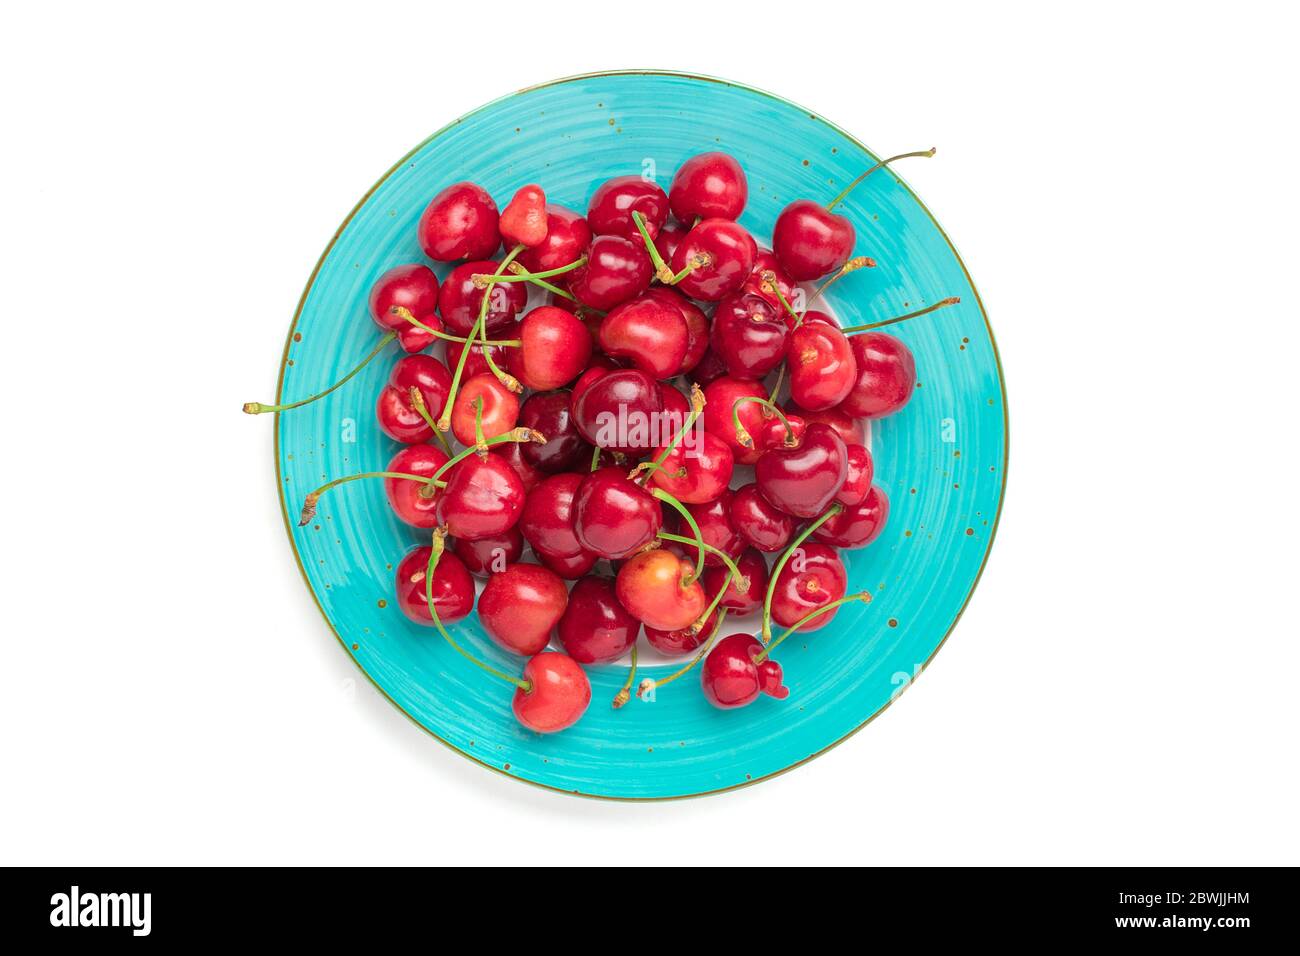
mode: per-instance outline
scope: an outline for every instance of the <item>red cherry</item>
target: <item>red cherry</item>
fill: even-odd
[[[732,497],[728,513],[731,524],[746,543],[764,552],[772,553],[784,550],[793,536],[795,527],[794,518],[772,506],[759,492],[757,484],[751,483],[736,490]]]
[[[825,323],[806,321],[790,333],[787,357],[791,397],[800,407],[812,411],[826,410],[840,404],[853,389],[857,378],[857,368],[850,342],[839,329]]]
[[[680,221],[691,222],[698,218],[718,218],[735,221],[744,210],[748,195],[747,179],[741,165],[730,155],[720,152],[697,154],[685,161],[675,174],[669,189],[669,202],[672,213]]]
[[[539,471],[550,474],[569,470],[590,462],[591,448],[578,431],[572,415],[571,393],[565,390],[547,392],[535,392],[523,402],[519,415],[519,424],[539,432],[548,438],[544,444],[532,442],[519,443],[521,458]]]
[[[510,364],[511,370],[523,385],[539,391],[554,389],[573,381],[585,368],[592,355],[591,337],[585,325],[573,314],[557,307],[541,306],[527,313],[520,322],[516,333],[522,345],[513,351]]]
[[[530,272],[537,273],[562,267],[578,259],[591,242],[592,234],[585,218],[573,211],[555,204],[547,204],[546,209],[546,236],[541,243],[521,252],[516,261]]]
[[[728,584],[719,605],[739,616],[747,615],[760,609],[764,602],[768,581],[768,569],[761,552],[751,547],[745,550],[735,562],[743,580],[733,580]],[[725,567],[713,566],[705,570],[702,581],[706,594],[715,595],[720,591],[729,574]]]
[[[668,631],[647,627],[645,631],[648,643],[658,652],[669,657],[678,657],[697,649],[711,638],[720,624],[719,614],[715,611],[711,612],[702,626],[697,629],[695,622],[684,628]]]
[[[506,442],[492,447],[491,455],[506,463],[511,470],[516,474],[526,494],[530,492],[547,476],[522,457],[522,449],[524,445],[534,443]]]
[[[738,290],[751,274],[758,249],[753,238],[744,228],[729,220],[714,218],[703,220],[695,225],[674,251],[672,259],[672,272],[680,273],[691,265],[693,270],[677,283],[677,289],[692,298],[715,302]]]
[[[681,313],[687,329],[687,342],[686,353],[676,374],[686,374],[693,370],[699,363],[708,347],[710,328],[709,319],[698,306],[671,288],[660,286],[653,286],[645,294],[675,306]]]
[[[738,556],[746,544],[730,521],[732,492],[725,488],[718,497],[711,501],[700,504],[690,504],[684,505],[699,526],[701,538],[705,544],[717,549],[733,559]],[[721,559],[706,550],[705,567],[722,565]],[[690,545],[684,547],[693,561],[696,550]],[[687,530],[678,526],[679,531]]]
[[[512,248],[518,245],[533,247],[540,245],[547,238],[548,218],[545,194],[541,187],[535,184],[529,184],[520,188],[500,215],[498,225],[499,232],[507,247]]]
[[[773,252],[766,250],[760,250],[755,260],[753,271],[742,287],[741,291],[761,296],[780,309],[788,322],[792,321],[774,290],[770,287],[766,275],[771,272],[777,289],[791,307],[798,310],[802,301],[800,291],[795,283],[781,266]]]
[[[654,379],[640,370],[623,369],[603,374],[579,393],[576,389],[573,404],[574,419],[580,432],[588,442],[603,448],[640,453],[652,446],[653,438],[649,431],[663,409],[662,395]]]
[[[675,436],[684,424],[686,419],[690,413],[690,403],[680,390],[670,383],[661,381],[657,383],[662,405],[661,419],[666,425],[660,435]]]
[[[839,407],[839,411],[856,418],[878,419],[897,412],[911,399],[916,383],[915,361],[909,348],[899,338],[880,332],[866,332],[849,337],[856,373],[851,389]]]
[[[668,198],[659,186],[636,175],[614,177],[601,184],[593,194],[588,206],[587,221],[595,235],[614,235],[640,243],[644,242],[631,216],[634,210],[643,217],[647,231],[652,240],[666,221],[668,213]]]
[[[515,428],[518,423],[520,407],[517,397],[492,374],[480,374],[462,382],[451,412],[451,430],[458,441],[467,446],[474,445],[476,440],[476,418],[478,401],[482,402],[482,430],[486,440],[505,434]]]
[[[436,511],[439,521],[453,537],[473,540],[503,534],[516,524],[523,509],[525,496],[522,482],[509,463],[497,455],[490,454],[481,459],[474,454],[460,462],[444,475],[448,483],[439,497]]]
[[[764,297],[748,293],[742,293],[724,298],[715,309],[710,345],[712,349],[726,364],[729,374],[737,378],[759,379],[774,369],[786,358],[789,334],[784,312]]]
[[[582,664],[609,663],[618,660],[635,644],[641,625],[618,601],[613,578],[601,576],[590,576],[578,581],[569,593],[568,605],[557,627],[557,636],[560,644],[573,659]]]
[[[524,550],[524,539],[517,525],[500,534],[475,540],[455,539],[453,546],[454,553],[460,559],[471,574],[482,577],[501,572],[519,560]]]
[[[763,451],[773,448],[795,447],[799,444],[806,430],[807,422],[799,415],[787,413],[784,420],[774,415],[765,420],[760,431],[752,436],[757,448]]]
[[[483,259],[495,253],[501,244],[498,226],[499,214],[495,203],[487,192],[473,183],[459,182],[448,187],[434,197],[420,218],[417,230],[421,247],[430,259],[447,262],[470,259]]]
[[[771,618],[783,627],[791,627],[813,612],[844,597],[847,589],[847,573],[835,549],[822,543],[805,542],[796,549],[777,577],[771,605]],[[829,623],[839,611],[833,610],[814,618],[798,629],[803,632],[817,630]]]
[[[655,539],[664,524],[660,503],[643,487],[627,477],[623,468],[601,468],[584,477],[574,496],[573,511],[577,539],[586,550],[610,559],[624,559]]]
[[[762,645],[754,636],[746,634],[733,634],[719,641],[710,652],[701,666],[701,685],[705,696],[714,706],[725,709],[741,707],[753,702],[762,692],[777,699],[785,699],[790,692],[782,683],[783,676],[779,664],[769,658],[757,665],[754,660],[762,651]]]
[[[703,388],[717,379],[727,374],[726,366],[722,359],[710,348],[706,348],[700,360],[691,372],[691,378]]]
[[[862,445],[846,443],[848,468],[845,482],[836,497],[838,501],[847,506],[859,505],[866,497],[871,488],[874,475],[874,463],[869,450]]]
[[[430,417],[435,420],[441,414],[450,391],[451,374],[437,359],[425,354],[414,354],[399,359],[390,373],[388,384],[380,391],[376,408],[378,422],[382,431],[396,441],[408,444],[424,443],[433,438],[434,431],[412,404],[411,389],[416,388],[422,397]]]
[[[730,447],[712,433],[691,431],[687,433],[679,444],[665,457],[661,468],[652,471],[650,481],[684,503],[697,504],[713,501],[727,488],[732,476],[734,461]],[[651,460],[658,460],[663,448],[651,454]],[[682,477],[676,477],[681,468],[687,473]]]
[[[846,414],[842,406],[820,411],[811,411],[803,408],[792,402],[788,402],[785,409],[788,418],[792,415],[802,418],[808,426],[817,423],[825,424],[834,430],[846,444],[866,444],[866,432],[861,421]]]
[[[402,521],[417,528],[429,529],[437,525],[435,510],[439,494],[437,489],[430,490],[427,485],[407,479],[385,478],[384,483],[386,495],[393,510]],[[417,475],[430,479],[436,471],[450,459],[442,449],[429,444],[417,444],[404,447],[395,454],[386,467],[386,471]]]
[[[495,374],[484,358],[485,351],[492,356],[498,367],[504,371],[511,370],[510,354],[515,349],[502,346],[483,346],[482,341],[475,341],[471,347],[462,372],[462,379],[467,379],[482,374]],[[447,358],[446,363],[449,369],[457,368],[461,354],[465,347],[464,343],[454,342],[446,342]]]
[[[476,324],[484,296],[490,292],[474,284],[473,275],[493,275],[500,264],[490,260],[478,260],[459,264],[444,278],[439,294],[439,312],[446,327],[457,335],[467,336]],[[490,336],[512,328],[517,313],[526,306],[527,292],[523,283],[495,283],[491,288],[489,306],[485,319],[485,326]]]
[[[585,476],[574,473],[562,473],[545,478],[527,497],[519,523],[522,534],[539,556],[543,554],[559,558],[575,558],[586,553],[576,534],[573,504],[575,495]]]
[[[435,569],[432,588],[434,603],[441,621],[445,624],[460,620],[469,614],[474,605],[474,583],[463,563],[453,554],[443,553]],[[426,546],[410,550],[398,565],[395,574],[396,594],[399,607],[408,619],[418,624],[432,626],[433,622],[428,607],[426,591],[426,572],[432,549]]]
[[[708,602],[702,587],[698,581],[688,580],[693,574],[695,564],[663,548],[637,553],[619,569],[616,581],[616,592],[619,600],[630,613],[648,627],[667,632],[687,627],[704,613]]]
[[[590,573],[599,559],[599,555],[585,551],[581,551],[576,555],[569,557],[562,557],[534,551],[538,561],[545,567],[566,580],[580,580]]]
[[[642,241],[635,243],[618,235],[596,236],[587,250],[585,264],[567,273],[569,290],[581,304],[600,311],[606,311],[639,295],[647,289],[653,274],[653,265]]]
[[[653,238],[653,242],[660,256],[666,263],[671,261],[677,247],[690,230],[691,226],[670,218],[659,230]]]
[[[562,617],[567,605],[568,593],[562,580],[552,572],[536,564],[517,563],[490,577],[479,599],[478,614],[487,634],[504,649],[523,656],[535,655],[547,646],[553,629]]]
[[[613,363],[613,361],[602,355],[596,354],[590,361],[587,368],[583,371],[575,381],[572,388],[572,401],[576,403],[581,394],[593,383],[607,374],[621,367]]]
[[[706,404],[701,417],[706,431],[717,436],[731,448],[736,463],[748,465],[757,462],[762,452],[762,448],[742,446],[737,438],[733,417],[733,407],[738,399],[752,397],[767,399],[767,392],[759,382],[747,379],[740,379],[724,376],[713,380],[704,389]],[[745,402],[739,406],[739,421],[751,436],[761,433],[765,420],[763,407],[755,402]]]
[[[864,547],[874,541],[883,529],[888,518],[889,506],[888,498],[880,487],[873,485],[860,503],[845,508],[843,512],[831,517],[813,533],[813,538],[826,544],[845,549],[854,549]]]
[[[599,339],[601,349],[612,357],[629,359],[639,369],[657,379],[667,379],[679,373],[688,349],[688,330],[682,309],[675,303],[647,293],[612,309],[600,324]]]
[[[409,353],[421,352],[437,338],[409,322],[394,310],[404,310],[417,320],[433,329],[441,331],[443,325],[436,314],[439,284],[432,270],[421,264],[399,265],[384,273],[371,288],[369,300],[370,313],[376,324],[387,331],[395,332],[403,349]]]
[[[800,199],[788,204],[778,216],[773,231],[773,251],[788,275],[796,281],[805,281],[817,279],[841,268],[851,256],[856,239],[856,231],[850,220],[810,200]]]
[[[835,499],[847,477],[848,464],[846,444],[833,429],[821,422],[809,425],[799,445],[794,448],[774,448],[764,453],[755,467],[756,483],[764,498],[775,507],[796,517],[813,518],[821,515]]]
[[[530,690],[516,689],[512,703],[512,709],[518,722],[525,727],[539,733],[551,733],[563,730],[577,722],[585,712],[591,700],[590,682],[582,668],[567,655],[556,652],[544,652],[530,659],[523,668],[523,676]]]

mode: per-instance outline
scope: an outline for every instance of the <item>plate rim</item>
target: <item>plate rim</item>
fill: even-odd
[[[797,769],[846,742],[886,711],[903,693],[892,695],[860,724],[807,757],[759,777],[723,787],[691,793],[656,796],[633,796],[584,793],[511,774],[458,748],[419,721],[400,704],[363,667],[329,617],[309,579],[293,533],[294,523],[286,497],[280,450],[280,415],[274,416],[273,445],[276,485],[284,527],[300,575],[312,600],[345,655],[385,700],[419,729],[456,754],[503,777],[550,792],[591,799],[623,803],[664,802],[712,796],[750,787]],[[625,76],[663,76],[715,83],[762,96],[799,110],[833,130],[877,161],[881,158],[848,131],[818,113],[780,95],[743,83],[691,72],[653,69],[616,69],[570,75],[524,87],[495,98],[445,124],[409,150],[380,176],[352,207],[332,235],[310,273],[298,301],[286,338],[276,385],[276,404],[283,402],[282,393],[292,344],[307,298],[323,266],[340,237],[369,199],[393,174],[435,139],[473,116],[509,99],[538,90],[589,79]],[[959,251],[930,209],[901,177],[894,177],[933,224],[955,258],[974,295],[991,346],[1002,402],[1003,450],[998,499],[987,546],[978,569],[947,632],[903,689],[909,689],[928,667],[952,635],[965,612],[981,580],[994,547],[1005,500],[1010,447],[1009,408],[1005,376],[996,339],[980,293]]]

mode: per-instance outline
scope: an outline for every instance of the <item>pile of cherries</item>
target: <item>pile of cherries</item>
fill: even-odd
[[[876,329],[954,303],[954,298],[872,325],[841,329],[829,314],[809,308],[834,281],[874,262],[851,254],[857,237],[851,221],[833,210],[875,165],[827,205],[799,199],[781,211],[767,251],[737,222],[748,200],[747,177],[734,157],[716,152],[692,156],[676,173],[667,194],[652,180],[629,174],[598,185],[584,214],[547,202],[541,186],[524,185],[501,211],[486,190],[468,181],[452,184],[432,199],[418,223],[418,241],[430,260],[455,264],[441,282],[424,262],[397,266],[378,278],[369,295],[369,314],[386,334],[358,367],[318,396],[282,405],[248,404],[245,412],[280,412],[305,405],[341,386],[395,339],[403,349],[377,399],[378,426],[400,446],[384,471],[337,478],[306,496],[301,524],[309,523],[324,492],[353,479],[381,478],[396,516],[432,537],[396,564],[396,600],[408,619],[437,629],[458,652],[514,688],[513,710],[521,725],[544,734],[572,726],[588,708],[592,689],[582,666],[632,659],[616,708],[631,698],[640,632],[660,654],[690,658],[675,674],[637,686],[643,696],[699,665],[705,698],[722,709],[789,695],[772,651],[791,634],[822,629],[842,604],[871,596],[849,593],[841,550],[867,546],[882,532],[890,505],[874,479],[862,421],[895,413],[907,403],[917,383],[913,356],[901,340]],[[476,606],[483,628],[502,648],[524,659],[520,676],[504,673],[464,649],[445,628],[475,610],[475,577],[487,578]],[[758,628],[718,639],[728,617],[758,616]]]

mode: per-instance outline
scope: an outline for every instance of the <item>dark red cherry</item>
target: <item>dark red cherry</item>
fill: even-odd
[[[529,184],[520,188],[499,215],[498,230],[507,249],[517,246],[534,247],[541,245],[547,237],[548,222],[547,207],[545,194],[541,187],[535,184]]]
[[[490,194],[474,183],[460,182],[448,187],[434,197],[422,215],[417,228],[419,241],[426,255],[431,259],[448,262],[472,259],[483,259],[494,254],[500,246],[498,209]]]
[[[592,570],[601,556],[585,551],[580,551],[577,555],[565,557],[557,556],[542,552],[534,552],[539,562],[545,567],[566,580],[579,580],[586,577]]]
[[[435,569],[432,591],[440,622],[447,624],[463,619],[473,610],[475,591],[472,578],[461,561],[453,554],[443,553]],[[432,617],[428,608],[426,589],[426,572],[432,549],[426,545],[409,551],[398,565],[395,574],[396,597],[400,608],[407,618],[418,624],[432,626]]]
[[[743,580],[732,580],[727,586],[719,605],[738,616],[744,616],[759,610],[764,602],[769,578],[767,565],[761,552],[751,547],[745,550],[735,562]],[[702,580],[705,591],[711,598],[721,590],[730,573],[725,567],[714,566],[706,569]]]
[[[868,332],[850,336],[849,340],[855,361],[856,375],[850,391],[839,407],[839,411],[856,418],[876,419],[895,413],[908,403],[916,387],[916,371],[914,358],[909,348],[896,337],[881,332]]]
[[[831,517],[813,533],[813,538],[820,542],[840,548],[853,549],[864,547],[874,541],[882,531],[888,518],[889,506],[888,498],[880,487],[873,485],[860,503],[845,508],[843,512]]]
[[[650,430],[663,408],[662,395],[654,379],[642,371],[629,368],[606,373],[580,392],[575,391],[573,404],[574,418],[580,432],[587,441],[602,448],[634,452],[645,451],[655,442]]]
[[[395,310],[406,310],[412,317],[431,328],[441,331],[443,325],[436,313],[439,283],[432,270],[421,264],[399,265],[384,273],[371,288],[369,300],[370,313],[376,324],[387,331],[395,331],[403,349],[409,353],[419,352],[428,347],[436,337],[414,325]]]
[[[489,454],[483,459],[474,454],[455,465],[445,476],[448,485],[440,494],[436,511],[439,521],[453,537],[472,540],[503,534],[514,526],[523,510],[525,493],[521,480],[508,462],[497,455]]]
[[[695,225],[674,251],[671,267],[674,273],[681,273],[690,263],[694,270],[675,285],[682,293],[692,298],[715,302],[740,289],[752,271],[757,252],[756,242],[744,228],[729,220],[715,218],[703,220]]]
[[[772,619],[783,627],[792,627],[807,615],[845,596],[847,587],[847,572],[835,549],[823,543],[805,542],[794,552],[777,577],[771,608]],[[836,609],[814,618],[801,627],[799,631],[814,631],[825,626],[835,617]]]
[[[524,445],[533,443],[508,442],[492,446],[491,456],[497,458],[506,463],[519,479],[526,494],[530,492],[547,476],[522,457],[522,449]]]
[[[585,552],[575,531],[574,497],[585,476],[577,473],[562,473],[545,478],[527,497],[519,523],[520,531],[538,555],[545,553],[556,558],[574,558]]]
[[[734,461],[730,447],[715,435],[698,429],[692,429],[683,436],[682,440],[664,460],[662,467],[653,471],[650,480],[652,484],[662,488],[683,503],[698,504],[713,501],[727,489],[733,473]],[[663,449],[658,449],[649,456],[657,461]],[[678,471],[685,469],[685,475],[678,478]]]
[[[520,407],[517,397],[492,374],[487,372],[462,382],[452,408],[451,419],[451,430],[458,441],[467,446],[476,444],[476,416],[478,412],[478,403],[482,401],[481,422],[485,440],[505,434],[515,428],[518,423]]]
[[[773,251],[789,276],[798,282],[817,279],[841,268],[851,256],[856,239],[855,227],[846,217],[829,211],[823,206],[810,200],[800,199],[788,204],[778,216],[773,231]]]
[[[430,529],[437,526],[435,510],[439,492],[436,488],[431,490],[426,484],[407,479],[385,478],[384,483],[386,495],[393,510],[402,521],[417,528]],[[386,471],[416,475],[429,478],[450,458],[443,450],[431,444],[417,444],[404,447],[395,454],[386,467]]]
[[[741,445],[737,437],[732,412],[737,400],[748,397],[767,398],[767,392],[760,382],[750,379],[738,379],[725,376],[713,380],[704,389],[706,405],[701,417],[706,431],[717,436],[731,448],[736,463],[748,465],[756,463],[763,450],[758,447],[748,447]],[[739,421],[751,436],[758,434],[764,429],[764,407],[755,402],[746,402],[739,406]]]
[[[671,261],[676,248],[684,237],[689,233],[691,226],[670,218],[653,238],[654,244],[661,257],[666,263]]]
[[[608,663],[619,660],[635,643],[642,624],[618,602],[613,577],[591,576],[578,581],[570,591],[567,608],[557,627],[557,636],[560,644],[573,659],[581,664]]]
[[[739,162],[729,155],[721,152],[710,152],[696,155],[685,161],[675,174],[669,189],[669,205],[675,218],[684,222],[692,222],[697,218],[718,218],[735,221],[744,210],[748,195],[747,179]]]
[[[614,177],[601,184],[592,195],[588,205],[587,222],[595,235],[613,235],[644,244],[631,215],[634,210],[643,217],[648,234],[653,239],[668,217],[668,197],[658,185],[637,175]]]
[[[656,379],[666,379],[678,374],[685,358],[689,342],[689,332],[681,306],[660,296],[646,293],[611,310],[600,325],[599,334],[600,347],[609,356],[628,359],[639,369]]]
[[[667,631],[688,627],[703,614],[708,602],[700,582],[687,580],[693,573],[695,563],[661,547],[638,553],[620,567],[616,580],[616,594],[621,604],[636,618],[650,628]]]
[[[756,483],[750,483],[736,490],[733,494],[729,509],[730,523],[746,543],[764,552],[772,553],[783,551],[794,535],[795,523],[793,517],[769,504],[759,491]]]
[[[599,469],[584,477],[574,497],[574,517],[577,540],[587,550],[609,559],[626,558],[653,541],[664,523],[660,503],[643,487],[627,477],[624,469],[608,467]]]
[[[698,306],[673,289],[663,286],[653,286],[645,294],[675,306],[681,313],[687,329],[687,348],[677,374],[685,374],[691,372],[699,363],[709,345],[710,325],[709,319]]]
[[[582,668],[567,655],[556,652],[545,652],[534,657],[525,664],[522,677],[528,684],[529,690],[516,689],[512,702],[512,709],[518,722],[526,728],[539,733],[551,733],[563,730],[577,722],[585,712],[591,700],[590,682]]]
[[[730,522],[730,511],[732,492],[725,488],[718,497],[711,501],[700,504],[689,504],[685,506],[699,526],[703,543],[718,549],[734,559],[745,548],[745,542]],[[705,566],[720,566],[723,562],[715,555],[706,551]],[[675,526],[680,534],[689,535],[691,530],[679,519]],[[682,545],[685,555],[693,561],[695,557],[694,545]]]
[[[431,356],[417,353],[398,360],[390,374],[388,383],[380,390],[376,410],[379,426],[391,439],[408,444],[424,443],[433,438],[433,430],[411,403],[411,388],[418,389],[426,405],[429,417],[436,421],[443,409],[450,391],[451,375],[444,365]]]
[[[787,402],[785,408],[787,416],[794,415],[803,419],[807,425],[822,423],[833,429],[846,444],[866,444],[866,431],[861,421],[846,414],[842,406],[820,411],[813,411],[805,409],[792,402]]]
[[[734,634],[720,640],[710,652],[701,666],[701,684],[705,697],[715,706],[726,710],[751,704],[762,692],[777,699],[785,699],[790,692],[782,683],[783,677],[780,665],[769,658],[758,664],[753,661],[762,651],[762,644],[754,636],[746,634]]]
[[[775,507],[796,517],[813,518],[821,515],[834,500],[847,478],[848,462],[846,444],[833,429],[821,422],[809,425],[799,445],[794,448],[774,448],[765,452],[755,467],[756,483],[764,498]]]
[[[478,614],[484,629],[495,642],[508,651],[524,656],[536,655],[548,645],[553,630],[563,615],[567,605],[568,593],[563,581],[552,572],[536,564],[517,563],[490,577],[479,599]]]
[[[812,411],[822,411],[840,404],[854,387],[857,376],[857,368],[850,340],[836,328],[824,322],[805,322],[790,333],[787,356],[791,397],[800,407]]]
[[[475,540],[453,539],[454,554],[460,559],[471,574],[484,577],[504,571],[506,567],[517,562],[522,555],[524,548],[524,539],[517,525],[500,534]]]
[[[645,631],[648,643],[661,654],[670,657],[682,656],[697,649],[711,638],[719,626],[719,616],[716,610],[710,613],[706,621],[697,629],[698,620],[687,627],[669,631],[646,627]]]
[[[496,273],[499,263],[489,260],[477,260],[459,264],[444,279],[439,292],[439,313],[447,329],[460,336],[468,336],[477,321],[484,295],[490,295],[488,311],[484,321],[489,337],[512,328],[516,316],[527,304],[527,291],[523,282],[495,283],[490,290],[475,285],[472,277],[479,274],[490,275]]]
[[[657,383],[661,397],[662,406],[661,421],[662,427],[658,434],[660,438],[668,437],[670,439],[680,431],[690,413],[690,403],[680,390],[669,382],[662,381]]]
[[[847,506],[859,505],[866,497],[871,488],[874,475],[874,463],[870,451],[862,445],[846,443],[848,469],[845,482],[836,497],[838,501]]]
[[[520,348],[511,350],[510,369],[524,386],[540,391],[554,389],[573,381],[586,367],[592,355],[591,336],[582,321],[570,312],[552,306],[542,306],[527,312],[514,332],[521,342]]]
[[[787,413],[784,421],[774,415],[766,419],[760,431],[752,434],[756,447],[762,451],[774,448],[793,447],[797,446],[806,430],[807,422],[799,415]]]
[[[725,362],[710,348],[706,347],[698,363],[691,372],[691,378],[703,388],[717,379],[727,374]]]
[[[737,378],[759,379],[774,369],[786,358],[790,333],[782,310],[761,296],[744,292],[728,297],[719,302],[714,314],[710,345],[714,352],[724,361],[730,375]]]
[[[753,271],[742,287],[741,291],[756,294],[766,299],[781,310],[788,322],[794,323],[766,278],[767,273],[772,273],[776,287],[789,305],[797,311],[801,309],[803,302],[801,290],[784,270],[772,252],[767,250],[760,250],[755,260]]]
[[[600,311],[608,311],[617,305],[635,298],[647,289],[653,276],[653,266],[642,241],[635,242],[618,236],[607,235],[595,237],[588,249],[586,264],[567,273],[569,290],[581,304]]]
[[[603,355],[595,354],[586,368],[578,377],[572,387],[572,399],[575,403],[579,397],[592,384],[605,375],[622,367]]]
[[[542,272],[562,267],[578,259],[591,242],[592,234],[585,218],[576,212],[556,204],[546,204],[546,237],[541,243],[524,251],[517,257],[517,261],[530,272]]]
[[[578,431],[572,415],[571,393],[566,390],[533,393],[522,404],[519,415],[519,424],[539,432],[548,439],[544,444],[532,442],[520,443],[520,454],[524,460],[540,471],[547,473],[566,471],[590,462],[591,448]]]

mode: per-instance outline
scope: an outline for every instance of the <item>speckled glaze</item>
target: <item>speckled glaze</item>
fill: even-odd
[[[920,373],[915,397],[902,412],[871,426],[876,479],[891,499],[892,515],[881,537],[865,550],[845,552],[850,590],[871,589],[872,604],[845,606],[829,626],[786,642],[778,654],[791,694],[785,701],[764,697],[745,709],[721,712],[704,701],[695,674],[615,712],[608,705],[627,673],[618,665],[589,667],[593,696],[590,710],[575,727],[548,737],[526,731],[513,719],[509,689],[464,661],[431,630],[408,622],[392,598],[392,567],[427,534],[401,523],[386,504],[382,482],[355,482],[326,495],[312,524],[295,527],[302,497],[326,478],[384,467],[397,448],[374,423],[374,400],[398,351],[374,363],[329,398],[276,419],[277,474],[291,545],[324,616],[358,666],[399,708],[438,739],[489,768],[560,791],[612,798],[671,798],[725,790],[780,773],[824,751],[865,725],[907,687],[946,639],[969,599],[990,549],[1002,500],[1007,456],[1006,402],[995,345],[975,289],[952,245],[926,209],[897,176],[879,172],[838,208],[856,223],[859,253],[879,263],[839,282],[829,298],[844,325],[868,323],[957,294],[962,304],[890,329],[912,347]],[[486,187],[501,205],[525,182],[544,183],[549,200],[580,210],[604,178],[652,169],[665,188],[680,162],[700,150],[725,150],[740,160],[749,178],[749,203],[740,221],[765,244],[778,211],[793,198],[828,199],[878,157],[828,121],[771,94],[703,77],[637,72],[574,77],[526,90],[488,104],[440,131],[397,164],[348,216],[309,280],[289,335],[278,398],[308,395],[333,380],[373,346],[379,334],[366,312],[370,283],[396,264],[422,261],[415,225],[429,198],[450,183],[468,178]],[[497,667],[518,671],[521,662],[495,646],[472,615],[453,629]]]

